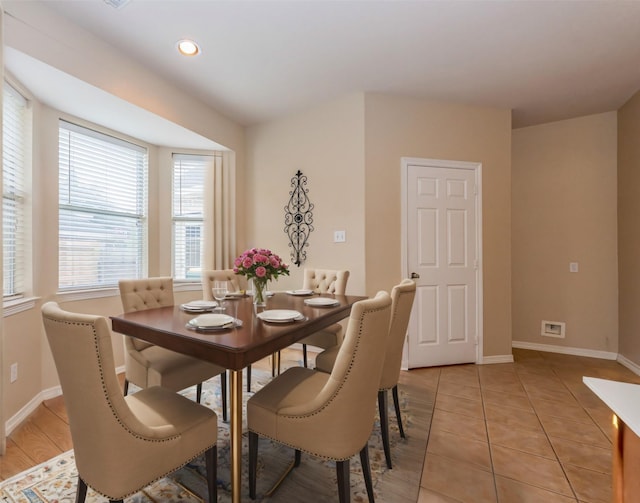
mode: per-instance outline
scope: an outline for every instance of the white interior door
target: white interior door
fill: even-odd
[[[417,291],[409,327],[408,368],[472,362],[477,362],[480,339],[481,300],[479,195],[480,165],[473,163],[408,159],[403,161],[406,185],[405,189],[406,219],[405,235],[406,273],[417,282]]]

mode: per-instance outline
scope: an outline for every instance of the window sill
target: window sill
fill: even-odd
[[[62,291],[57,292],[57,300],[61,302],[67,302],[100,298],[119,296],[119,289],[111,286],[110,288],[86,290]]]
[[[202,285],[200,281],[196,282],[191,281],[187,280],[174,280],[174,291],[178,292],[187,291],[202,291]]]
[[[68,302],[101,298],[118,296],[120,295],[118,287],[108,287],[110,288],[84,290],[62,291],[57,292],[57,300],[60,302]],[[178,292],[185,291],[198,291],[202,290],[201,282],[193,282],[187,281],[185,282],[174,282],[174,291]]]
[[[104,288],[106,289],[86,290],[82,290],[57,293],[57,301],[62,302],[68,302],[82,300],[111,297],[120,295],[118,288]],[[11,316],[35,308],[37,302],[40,297],[24,297],[3,302],[3,317]],[[200,282],[179,282],[174,284],[174,291],[178,292],[187,291],[202,291],[202,286]]]
[[[27,311],[35,308],[38,297],[25,297],[21,298],[3,302],[3,318],[17,314],[21,312]]]

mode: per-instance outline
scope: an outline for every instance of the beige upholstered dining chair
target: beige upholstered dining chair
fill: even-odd
[[[339,498],[342,503],[350,501],[349,459],[359,451],[369,499],[373,502],[373,493],[369,463],[367,442],[373,427],[375,412],[375,400],[383,364],[390,317],[391,300],[387,292],[379,292],[375,298],[357,302],[353,305],[343,341],[332,372],[328,374],[303,367],[291,367],[253,395],[247,402],[247,421],[249,432],[249,478],[250,496],[255,499],[258,442],[259,436],[270,438],[295,449],[295,467],[299,464],[301,451],[336,461]]]
[[[178,391],[197,384],[197,402],[201,402],[202,382],[220,374],[223,421],[227,420],[226,368],[189,356],[178,353],[130,336],[124,336],[125,352],[125,374],[124,395],[128,393],[129,382],[141,388],[153,386],[161,386]],[[143,279],[119,281],[119,289],[124,312],[129,312],[174,305],[173,282],[172,277],[157,277]]]
[[[122,395],[116,374],[109,326],[105,317],[65,312],[54,302],[48,302],[42,308],[43,322],[60,380],[68,416],[78,474],[76,503],[84,503],[88,486],[113,502],[119,502],[184,465],[201,454],[205,453],[209,494],[209,503],[217,502],[216,478],[217,454],[217,417],[215,412],[165,388],[153,386],[126,397]]]
[[[387,390],[391,389],[400,436],[406,439],[402,423],[397,386],[401,368],[403,347],[416,291],[416,284],[412,280],[406,279],[391,290],[392,308],[384,364],[379,388],[378,397],[381,433],[387,466],[391,469],[392,465],[389,442]],[[331,373],[340,350],[339,346],[335,346],[317,355],[316,361],[316,370]]]
[[[309,269],[305,269],[302,289],[307,290],[311,290],[315,293],[322,294],[326,294],[345,295],[347,283],[350,273],[346,270]],[[299,341],[303,346],[303,359],[304,367],[308,366],[307,346],[309,345],[321,348],[326,349],[339,344],[341,340],[342,330],[342,324],[336,323]]]

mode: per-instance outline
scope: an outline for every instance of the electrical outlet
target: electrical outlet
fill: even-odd
[[[10,382],[12,383],[16,381],[18,377],[18,365],[17,363],[13,363],[10,367]]]
[[[335,243],[339,243],[346,242],[346,233],[343,229],[339,231],[334,231],[334,241]]]

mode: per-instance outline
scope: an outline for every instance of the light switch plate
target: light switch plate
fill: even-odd
[[[334,241],[335,243],[339,243],[346,242],[346,233],[343,229],[338,231],[334,231]]]

